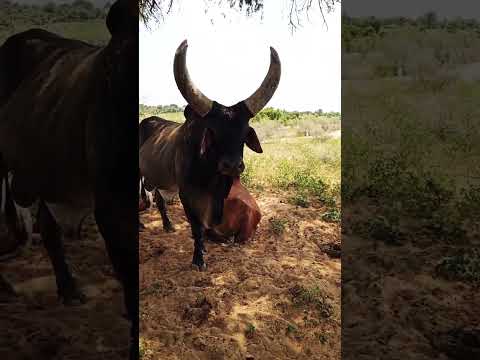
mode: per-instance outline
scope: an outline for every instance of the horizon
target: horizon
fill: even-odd
[[[294,110],[288,110],[280,108],[269,106],[265,106],[261,111],[271,108],[271,109],[283,111],[288,112],[310,113],[316,113],[320,110],[322,111],[321,114],[340,114],[341,116],[341,111],[327,111],[322,109],[312,110],[304,110],[300,111]],[[165,107],[173,106],[183,110],[185,108],[186,104],[185,105],[173,104],[175,103],[169,104],[160,104],[150,105],[139,102],[139,107],[142,106],[150,107],[154,108]]]

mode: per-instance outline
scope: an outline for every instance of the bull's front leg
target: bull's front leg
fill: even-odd
[[[206,270],[206,266],[203,255],[205,251],[204,242],[204,230],[203,226],[201,222],[193,210],[190,206],[188,201],[182,192],[180,192],[179,195],[181,201],[187,218],[191,226],[192,236],[194,240],[194,251],[193,255],[192,264],[195,267],[200,271]]]
[[[107,251],[113,266],[116,275],[123,286],[124,302],[126,307],[128,319],[131,321],[130,338],[130,360],[139,359],[138,350],[138,342],[139,320],[138,305],[139,301],[138,280],[138,205],[134,203],[126,201],[115,201],[113,196],[111,200],[104,201],[104,197],[97,197],[97,202],[95,210],[95,218],[100,232],[105,242]],[[115,198],[121,198],[118,193]]]
[[[45,247],[52,264],[56,278],[57,290],[60,297],[65,305],[72,305],[78,302],[82,303],[86,303],[86,298],[78,286],[76,279],[74,278],[68,265],[65,259],[62,231],[44,201],[40,201],[38,212],[38,220],[39,230]]]

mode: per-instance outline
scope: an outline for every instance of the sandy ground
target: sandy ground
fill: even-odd
[[[15,259],[0,263],[0,271],[15,287],[18,297],[8,302],[0,302],[0,358],[9,360],[54,359],[70,360],[77,359],[128,359],[129,322],[123,317],[125,313],[120,285],[113,277],[112,269],[102,241],[92,220],[82,228],[82,240],[74,242],[66,240],[66,248],[67,256],[89,299],[85,305],[66,307],[57,300],[55,280],[52,269],[45,250],[41,244],[34,246]]]
[[[453,359],[471,360],[480,358],[480,293],[478,284],[446,280],[436,274],[435,267],[447,256],[451,256],[460,250],[467,251],[473,247],[480,247],[478,238],[470,243],[446,242],[420,231],[423,225],[412,223],[403,224],[402,229],[406,235],[399,246],[387,245],[383,242],[359,236],[352,226],[376,215],[376,207],[366,204],[361,205],[343,210],[343,262],[342,284],[343,294],[343,340],[344,350],[342,358],[350,360],[375,359],[417,359],[421,360],[434,359],[442,360]],[[416,232],[414,226],[420,226]]]
[[[193,246],[189,228],[179,203],[169,206],[169,214],[177,230],[174,235],[164,233],[157,209],[149,209],[140,216],[147,229],[140,234],[140,283],[141,349],[144,359],[189,359],[340,359],[340,225],[319,220],[323,209],[319,207],[301,208],[285,203],[285,194],[269,194],[255,195],[264,216],[252,242],[242,245],[207,243],[206,261],[208,268],[205,272],[193,271],[190,266]],[[286,221],[284,233],[275,234],[271,222],[272,217]],[[303,290],[317,288],[312,293]]]

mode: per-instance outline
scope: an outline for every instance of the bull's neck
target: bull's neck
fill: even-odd
[[[111,39],[109,43],[103,47],[98,56],[92,74],[92,81],[93,87],[91,90],[96,94],[95,98],[98,106],[95,108],[102,114],[111,114],[112,120],[120,122],[119,120],[133,117],[129,120],[138,122],[138,107],[137,103],[138,95],[138,66],[132,68],[132,58],[137,58],[138,53],[127,51],[128,49],[122,41]],[[107,119],[101,119],[101,121],[107,121]]]

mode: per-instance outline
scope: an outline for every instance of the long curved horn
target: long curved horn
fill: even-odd
[[[174,59],[174,75],[177,86],[182,95],[187,102],[194,110],[198,114],[203,117],[212,109],[212,101],[207,97],[195,86],[190,77],[186,65],[186,56],[188,45],[185,39],[179,46],[176,51]]]
[[[281,74],[281,65],[280,60],[278,54],[274,48],[270,46],[270,66],[267,74],[259,88],[248,98],[244,102],[247,107],[253,116],[257,114],[268,102],[274,94],[278,86],[280,80]]]

